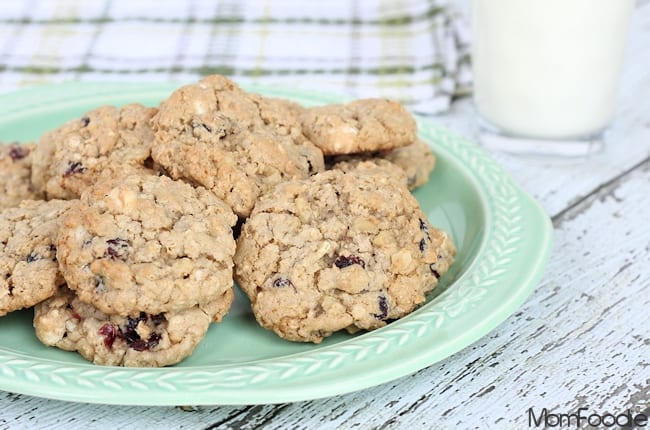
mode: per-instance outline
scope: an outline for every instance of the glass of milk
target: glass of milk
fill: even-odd
[[[474,101],[479,118],[482,142],[489,147],[517,153],[571,155],[588,154],[602,147],[602,136],[614,114],[618,82],[622,67],[628,25],[634,0],[473,0],[472,9]]]

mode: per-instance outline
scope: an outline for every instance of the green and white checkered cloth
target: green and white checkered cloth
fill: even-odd
[[[0,0],[0,93],[30,85],[75,80],[191,82],[204,75],[216,73],[227,75],[239,83],[258,83],[306,89],[355,97],[385,97],[399,99],[415,112],[433,114],[446,110],[454,97],[464,94],[470,84],[468,41],[465,26],[444,0],[146,0]]]

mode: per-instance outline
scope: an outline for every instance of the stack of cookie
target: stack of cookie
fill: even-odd
[[[0,314],[33,306],[36,335],[44,344],[75,351],[96,364],[134,366],[164,366],[177,363],[192,353],[213,322],[221,321],[233,302],[233,279],[248,296],[258,323],[292,341],[318,342],[338,330],[373,330],[407,314],[421,304],[452,262],[456,249],[447,233],[432,227],[409,190],[427,181],[436,160],[426,144],[417,140],[415,121],[397,102],[376,99],[356,101],[348,104],[306,108],[290,101],[248,93],[227,78],[215,75],[180,88],[155,109],[133,104],[122,107],[102,106],[43,135],[36,145],[4,145],[0,151],[0,295]]]

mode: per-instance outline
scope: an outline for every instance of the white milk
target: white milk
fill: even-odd
[[[634,0],[473,0],[473,43],[474,101],[481,117],[504,133],[543,139],[551,139],[586,136],[596,134],[603,130],[613,116],[619,75],[621,70],[628,23]]]

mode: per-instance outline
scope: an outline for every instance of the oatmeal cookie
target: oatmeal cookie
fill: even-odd
[[[307,108],[301,116],[301,123],[306,136],[327,155],[347,154],[360,152],[385,150],[409,145],[415,142],[417,137],[417,129],[415,121],[411,114],[398,102],[382,99],[361,99],[345,104],[334,104]]]
[[[302,144],[308,141],[303,132],[300,118],[306,109],[298,103],[285,99],[264,96],[259,94],[249,93],[246,95],[256,106],[259,112],[259,116],[264,126],[269,127],[275,132],[281,135],[291,137],[295,143]]]
[[[81,301],[66,287],[62,287],[56,295],[36,306],[34,314],[34,326],[37,337],[45,345],[54,346],[67,351],[76,351],[87,360],[102,365],[141,367],[161,367],[175,364],[192,354],[195,348],[204,337],[212,321],[219,321],[227,311],[234,297],[232,290],[225,290],[219,299],[201,306],[194,306],[180,311],[155,314],[136,312],[129,316],[106,315],[92,306]]]
[[[228,206],[207,190],[161,176],[145,175],[133,175],[125,178],[102,182],[86,190],[63,219],[57,242],[57,254],[62,273],[68,285],[82,301],[91,304],[103,313],[127,316],[140,311],[150,314],[181,310],[196,305],[203,305],[220,297],[233,286],[232,269],[235,246],[231,228],[238,219]]]
[[[269,190],[282,181],[294,178],[304,178],[324,169],[323,154],[303,136],[298,119],[292,116],[293,106],[246,93],[231,81],[224,77],[216,75],[205,78],[197,83],[181,87],[159,106],[159,112],[151,119],[157,141],[151,155],[174,179],[183,179],[206,187],[227,203],[241,217],[247,217],[260,194]]]
[[[120,108],[109,106],[103,106],[88,112],[80,118],[72,120],[58,128],[44,134],[39,141],[33,155],[32,182],[35,188],[45,193],[48,198],[74,199],[78,197],[84,189],[96,182],[101,172],[109,168],[119,168],[142,166],[150,159],[153,134],[149,123],[156,110],[137,104],[130,104]]]
[[[427,183],[430,175],[435,166],[436,158],[429,145],[422,140],[418,140],[417,142],[407,146],[390,150],[367,153],[361,153],[328,157],[325,165],[329,168],[335,168],[347,170],[365,161],[372,161],[381,166],[391,168],[391,165],[399,167],[404,172],[407,185],[410,191]]]
[[[356,170],[369,170],[378,175],[390,176],[406,185],[408,181],[404,170],[390,161],[377,157],[357,155],[343,156],[330,157],[329,161],[326,165],[329,170],[340,170],[347,173]]]
[[[30,307],[54,294],[63,281],[57,262],[55,241],[60,220],[70,206],[72,202],[57,200],[44,201],[24,201],[18,207],[6,209],[0,213],[0,315],[4,315],[15,310]]]
[[[453,260],[455,248],[449,235],[431,226],[415,199],[401,180],[394,176],[379,174],[372,169],[355,169],[347,173],[339,170],[328,171],[303,180],[287,181],[262,197],[245,223],[238,239],[235,260],[235,279],[250,298],[254,314],[260,324],[288,340],[318,342],[338,330],[369,330],[384,326],[388,321],[402,317],[424,302],[429,291],[434,288]]]
[[[42,199],[41,193],[36,192],[31,185],[31,175],[32,155],[35,145],[31,143],[27,144],[15,144],[0,144],[0,210],[11,207],[14,207],[24,200],[37,200]]]

